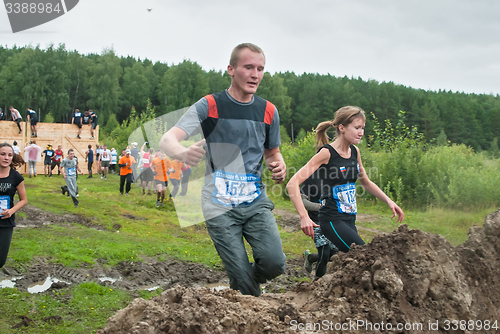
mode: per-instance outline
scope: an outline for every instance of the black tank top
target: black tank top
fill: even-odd
[[[327,164],[322,165],[318,170],[319,174],[323,181],[323,191],[321,199],[321,205],[319,213],[319,221],[330,221],[336,218],[355,220],[357,209],[355,190],[355,183],[359,174],[359,166],[357,158],[357,150],[354,145],[350,144],[351,154],[349,158],[343,158],[338,153],[329,143],[321,148],[329,149],[330,154],[330,158]]]

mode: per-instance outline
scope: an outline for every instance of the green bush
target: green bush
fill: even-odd
[[[55,121],[53,116],[51,112],[50,112],[46,114],[44,118],[44,123],[54,123],[54,121]]]
[[[383,190],[386,194],[400,205],[423,209],[428,206],[464,209],[479,209],[500,204],[500,159],[491,159],[487,153],[477,153],[471,148],[464,145],[434,146],[427,144],[416,128],[409,128],[404,123],[404,113],[401,111],[401,121],[394,127],[389,121],[385,121],[385,128],[381,130],[375,117],[374,135],[366,141],[362,141],[359,146],[363,165],[369,178]],[[293,175],[308,162],[315,153],[313,132],[310,132],[294,146],[290,142],[281,144],[280,150],[287,165],[287,179],[282,185],[273,185],[269,171],[265,175],[265,181],[275,196],[280,191],[284,198],[288,198],[285,189],[286,184]],[[374,196],[359,188],[358,197],[368,200],[375,200]]]

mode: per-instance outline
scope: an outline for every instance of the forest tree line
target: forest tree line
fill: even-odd
[[[31,107],[40,113],[42,121],[47,117],[58,122],[70,122],[74,108],[82,110],[92,109],[98,114],[100,126],[104,126],[113,114],[120,124],[128,118],[133,106],[139,114],[146,109],[149,98],[157,116],[191,105],[205,95],[228,88],[230,84],[230,78],[226,71],[205,70],[194,61],[186,60],[178,64],[170,64],[131,57],[118,57],[110,48],[99,54],[81,54],[77,51],[68,51],[63,44],[56,47],[52,45],[45,49],[35,46],[5,48],[0,46],[0,106],[6,111],[11,104],[25,115],[27,107]],[[290,137],[301,137],[322,121],[332,119],[334,111],[345,105],[356,105],[367,111],[369,121],[372,114],[384,124],[387,119],[394,125],[401,121],[403,114],[405,124],[411,127],[416,126],[429,142],[444,134],[450,142],[466,144],[477,151],[488,150],[497,142],[500,126],[500,95],[468,94],[443,90],[429,91],[373,80],[306,73],[285,72],[272,74],[266,72],[258,90],[258,95],[273,102],[279,110],[281,123]],[[374,135],[373,122],[367,121],[366,136]],[[5,112],[4,119],[11,113]]]

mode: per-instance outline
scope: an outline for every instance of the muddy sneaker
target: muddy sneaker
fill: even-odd
[[[309,258],[308,258],[311,253],[309,250],[305,250],[303,254],[304,260],[304,267],[307,272],[310,273],[312,272],[312,264],[313,263],[309,262]]]
[[[160,201],[157,201],[155,205],[157,209],[158,207],[159,209],[161,202]]]

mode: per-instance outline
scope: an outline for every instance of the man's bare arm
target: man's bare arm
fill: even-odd
[[[188,134],[183,130],[178,127],[174,126],[162,136],[162,138],[160,141],[160,149],[168,156],[173,159],[176,159],[183,162],[197,166],[199,162],[203,157],[205,150],[200,146],[204,146],[205,141],[204,139],[194,144],[189,147],[185,147],[180,144],[180,142],[188,138]]]

